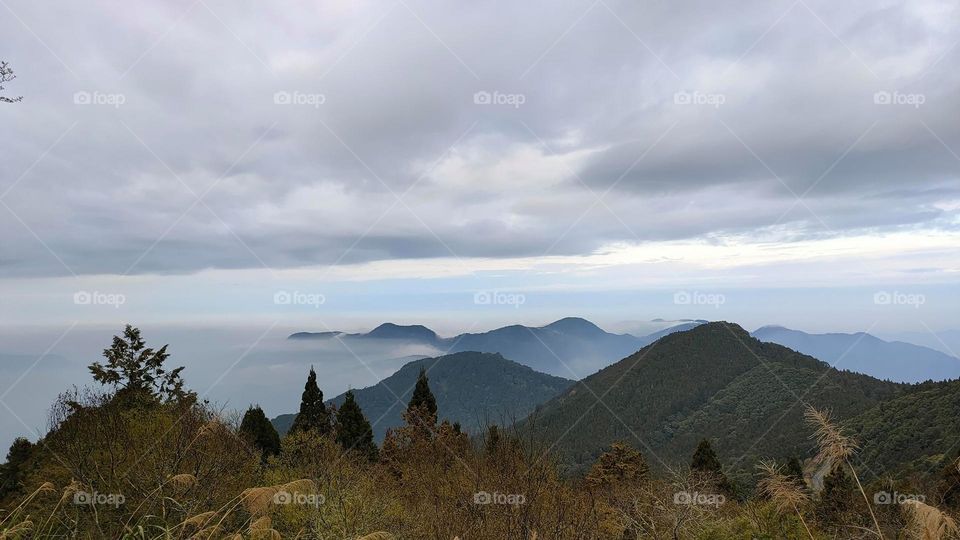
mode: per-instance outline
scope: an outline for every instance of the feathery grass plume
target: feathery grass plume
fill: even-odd
[[[57,491],[56,486],[52,482],[46,481],[48,482],[43,482],[37,491],[41,493],[53,492]]]
[[[16,538],[29,532],[34,527],[34,523],[30,520],[25,520],[15,525],[0,532],[0,540],[4,540]]]
[[[250,533],[251,539],[259,540],[260,539],[278,540],[282,537],[279,532],[272,528],[272,519],[268,516],[263,516],[250,524]]]
[[[241,501],[244,506],[251,515],[258,515],[263,513],[270,508],[274,496],[278,490],[277,486],[260,486],[262,487],[249,488],[243,491],[241,495]]]
[[[78,481],[73,478],[68,485],[64,487],[60,501],[62,503],[66,501],[72,497],[76,492],[83,490],[83,485]]]
[[[827,462],[837,466],[847,465],[865,502],[876,529],[876,533],[880,539],[884,540],[883,533],[875,514],[870,500],[867,496],[857,473],[848,458],[858,449],[857,441],[843,433],[841,429],[836,425],[828,412],[819,410],[808,405],[804,414],[805,421],[815,429],[812,437],[816,439],[819,451],[815,459],[819,462]]]
[[[292,493],[315,493],[317,490],[315,482],[310,479],[299,479],[287,483],[280,486],[280,490]]]
[[[189,489],[197,484],[197,479],[193,474],[183,473],[172,476],[168,479],[167,483],[181,489]]]
[[[906,500],[902,504],[910,518],[910,531],[920,540],[940,540],[955,537],[958,531],[958,526],[953,519],[935,507],[926,504],[917,500]]]
[[[780,466],[774,461],[762,461],[757,465],[763,475],[758,484],[758,489],[772,500],[780,512],[793,511],[799,518],[811,540],[814,538],[799,508],[809,501],[809,497],[797,483],[783,473]]]
[[[217,537],[221,529],[219,525],[216,524],[209,527],[204,528],[199,531],[191,537],[191,539],[198,540],[210,540]]]
[[[201,527],[207,523],[212,517],[217,515],[217,511],[209,511],[199,514],[195,515],[184,520],[180,525],[185,526]]]
[[[262,516],[256,520],[251,523],[249,528],[251,532],[262,531],[266,531],[271,529],[272,523],[272,519],[268,516]]]
[[[358,540],[394,540],[395,536],[389,532],[383,531],[378,531],[358,538]]]
[[[758,467],[763,475],[758,484],[758,489],[772,499],[780,511],[794,510],[808,501],[809,497],[792,479],[783,474],[782,467],[772,460],[759,462]]]
[[[830,460],[834,463],[845,461],[858,449],[858,442],[846,435],[835,424],[828,411],[820,411],[809,405],[804,414],[807,424],[814,428],[813,438],[817,441],[819,451],[815,459],[821,463]]]

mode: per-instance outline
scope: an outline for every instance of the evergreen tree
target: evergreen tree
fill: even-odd
[[[371,425],[356,402],[353,391],[348,389],[343,405],[336,411],[336,440],[344,449],[356,451],[368,457],[372,462],[378,458],[378,448],[374,442]]]
[[[112,346],[102,352],[107,361],[106,365],[96,362],[92,363],[88,368],[96,382],[118,388],[117,395],[126,398],[138,398],[142,397],[171,399],[179,399],[194,394],[184,391],[180,373],[185,368],[181,367],[168,371],[162,366],[169,356],[166,345],[157,350],[146,347],[145,342],[141,336],[140,330],[127,324],[122,337],[114,336]]]
[[[594,464],[586,477],[586,484],[597,487],[635,487],[644,481],[649,473],[649,468],[642,454],[624,442],[614,442],[608,451],[603,453]]]
[[[842,464],[824,477],[823,487],[816,510],[818,517],[827,523],[838,524],[844,522],[844,515],[850,511],[854,500],[855,485]]]
[[[300,409],[290,428],[289,433],[294,433],[300,431],[314,431],[321,435],[329,433],[331,428],[329,412],[324,404],[322,391],[318,388],[315,370],[311,367],[302,395]]]
[[[6,457],[6,463],[0,466],[0,502],[8,495],[19,492],[24,471],[23,469],[25,464],[32,454],[34,446],[30,441],[22,437],[18,437],[11,445]]]
[[[692,457],[690,468],[694,473],[711,477],[715,482],[718,489],[728,494],[733,494],[733,487],[729,480],[724,473],[720,462],[710,443],[707,439],[702,439],[698,445]]]
[[[802,465],[797,457],[791,457],[787,462],[784,471],[785,476],[786,476],[795,482],[799,486],[803,486],[805,485]]]
[[[436,419],[437,409],[436,400],[429,387],[429,383],[425,369],[421,367],[413,394],[407,408],[408,413],[416,408],[421,408],[430,416]]]
[[[258,405],[249,407],[242,420],[239,430],[240,434],[244,437],[260,450],[265,462],[267,457],[280,454],[281,445],[280,438],[276,430],[266,416],[261,408]]]

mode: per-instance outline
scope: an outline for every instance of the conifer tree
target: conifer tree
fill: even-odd
[[[823,487],[817,507],[818,517],[826,522],[836,524],[844,522],[844,514],[849,512],[854,501],[854,490],[856,489],[852,480],[845,469],[841,464],[824,477]]]
[[[733,492],[732,486],[722,469],[722,466],[717,456],[710,443],[707,439],[702,439],[698,445],[691,459],[690,469],[695,473],[712,477],[716,483],[717,488],[729,494]]]
[[[127,324],[122,336],[114,336],[112,346],[102,352],[108,363],[93,362],[88,368],[96,382],[106,385],[111,385],[118,389],[117,395],[124,398],[161,398],[172,400],[194,395],[184,390],[180,373],[185,368],[179,367],[168,371],[164,366],[164,362],[170,357],[166,345],[156,350],[147,347],[139,329]]]
[[[803,471],[801,461],[796,457],[792,457],[787,462],[784,470],[784,474],[799,486],[805,486]]]
[[[312,431],[320,435],[328,434],[331,428],[330,415],[324,404],[323,395],[317,384],[316,374],[312,366],[302,394],[300,409],[288,433],[294,433],[302,431]]]
[[[6,463],[0,465],[0,502],[9,494],[17,493],[20,490],[22,477],[24,472],[23,468],[33,452],[34,446],[30,441],[22,437],[18,437],[11,445],[6,457]]]
[[[241,436],[245,437],[256,447],[261,451],[264,461],[270,456],[277,455],[280,453],[281,446],[279,434],[268,419],[261,408],[258,405],[249,407],[242,420],[239,430]]]
[[[429,383],[425,369],[421,367],[413,394],[407,408],[408,413],[416,408],[421,408],[436,420],[437,408],[436,400],[429,387]]]
[[[371,425],[356,402],[353,390],[348,390],[343,405],[336,411],[336,440],[347,451],[353,450],[368,457],[372,462],[378,458],[378,448],[374,442]]]

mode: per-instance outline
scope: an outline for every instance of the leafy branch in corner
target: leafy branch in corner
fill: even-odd
[[[13,70],[6,61],[0,61],[0,83],[5,83],[14,80],[16,77]],[[7,103],[14,103],[22,101],[23,97],[19,96],[14,98],[10,98],[5,96],[0,96],[0,102]],[[0,91],[5,88],[0,84]]]

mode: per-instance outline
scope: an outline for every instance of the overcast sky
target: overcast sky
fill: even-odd
[[[0,104],[0,293],[4,298],[0,321],[7,326],[135,322],[286,321],[361,327],[386,318],[439,322],[449,334],[475,323],[542,322],[564,315],[588,315],[608,324],[659,317],[725,317],[749,324],[769,322],[853,330],[877,324],[908,329],[955,327],[960,262],[960,10],[955,2],[892,1],[586,2],[261,2],[206,0],[60,3],[55,7],[27,0],[3,0],[0,4],[1,55],[17,73],[1,95],[25,97],[20,104]]]

